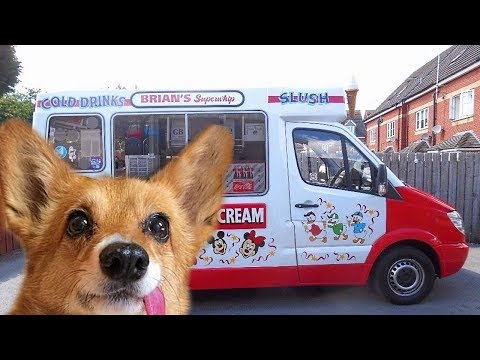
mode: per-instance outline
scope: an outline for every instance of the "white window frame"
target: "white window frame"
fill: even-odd
[[[395,136],[395,121],[391,121],[386,124],[387,128],[387,139],[394,138]]]
[[[370,144],[374,144],[376,143],[377,133],[377,129],[376,127],[372,127],[369,131],[369,142]]]
[[[417,131],[421,130],[428,129],[428,119],[429,113],[428,108],[423,108],[425,109],[420,110],[415,113],[415,125],[416,123],[415,130]]]
[[[450,102],[450,120],[455,121],[460,120],[474,115],[474,88],[466,91],[461,92],[451,97]],[[463,100],[471,92],[471,109],[466,108],[465,104]],[[458,115],[456,115],[454,110],[455,99],[458,99]]]

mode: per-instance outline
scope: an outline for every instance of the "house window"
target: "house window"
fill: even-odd
[[[462,92],[456,95],[451,98],[450,109],[450,119],[454,120],[458,120],[467,117],[472,116],[474,111],[473,103],[474,93],[474,89],[468,91]]]
[[[387,139],[392,138],[395,136],[395,123],[396,122],[392,121],[388,123],[387,124]]]
[[[376,142],[377,132],[377,128],[375,127],[369,130],[369,143],[371,144],[375,144]]]
[[[428,128],[428,108],[426,108],[416,112],[416,131],[426,129]]]

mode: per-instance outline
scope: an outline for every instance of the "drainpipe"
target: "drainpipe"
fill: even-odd
[[[406,126],[406,146],[410,145],[409,144],[409,120],[410,120],[408,115],[409,111],[410,104],[408,102],[406,105],[405,114],[407,114],[407,118],[405,122]],[[403,105],[403,101],[402,99],[402,103]]]
[[[380,150],[380,125],[383,121],[382,117],[379,117],[377,120],[377,152],[381,151]]]
[[[437,57],[437,65],[436,82],[435,91],[433,95],[433,121],[432,128],[436,125],[437,115],[437,106],[438,92],[439,72],[440,56],[440,52]],[[432,146],[436,144],[436,134],[432,132]]]
[[[397,151],[400,151],[401,144],[400,143],[400,136],[402,141],[403,141],[403,135],[404,127],[402,122],[401,124],[401,104],[398,110],[398,125],[399,129],[398,134],[399,134],[397,142]]]
[[[437,92],[434,92],[433,95],[433,119],[432,128],[436,125],[437,111]],[[436,135],[432,130],[432,146],[436,144]]]

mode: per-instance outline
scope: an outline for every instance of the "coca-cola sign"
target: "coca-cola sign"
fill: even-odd
[[[233,186],[232,188],[234,193],[244,193],[253,192],[254,190],[254,181],[252,180],[245,180],[241,181],[233,181]]]
[[[231,194],[263,193],[265,190],[266,180],[265,163],[261,162],[239,162],[230,164],[230,166],[226,178],[226,193]]]

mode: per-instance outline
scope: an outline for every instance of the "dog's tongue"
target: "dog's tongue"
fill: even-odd
[[[147,315],[165,315],[165,300],[163,292],[158,288],[154,290],[143,299]]]

